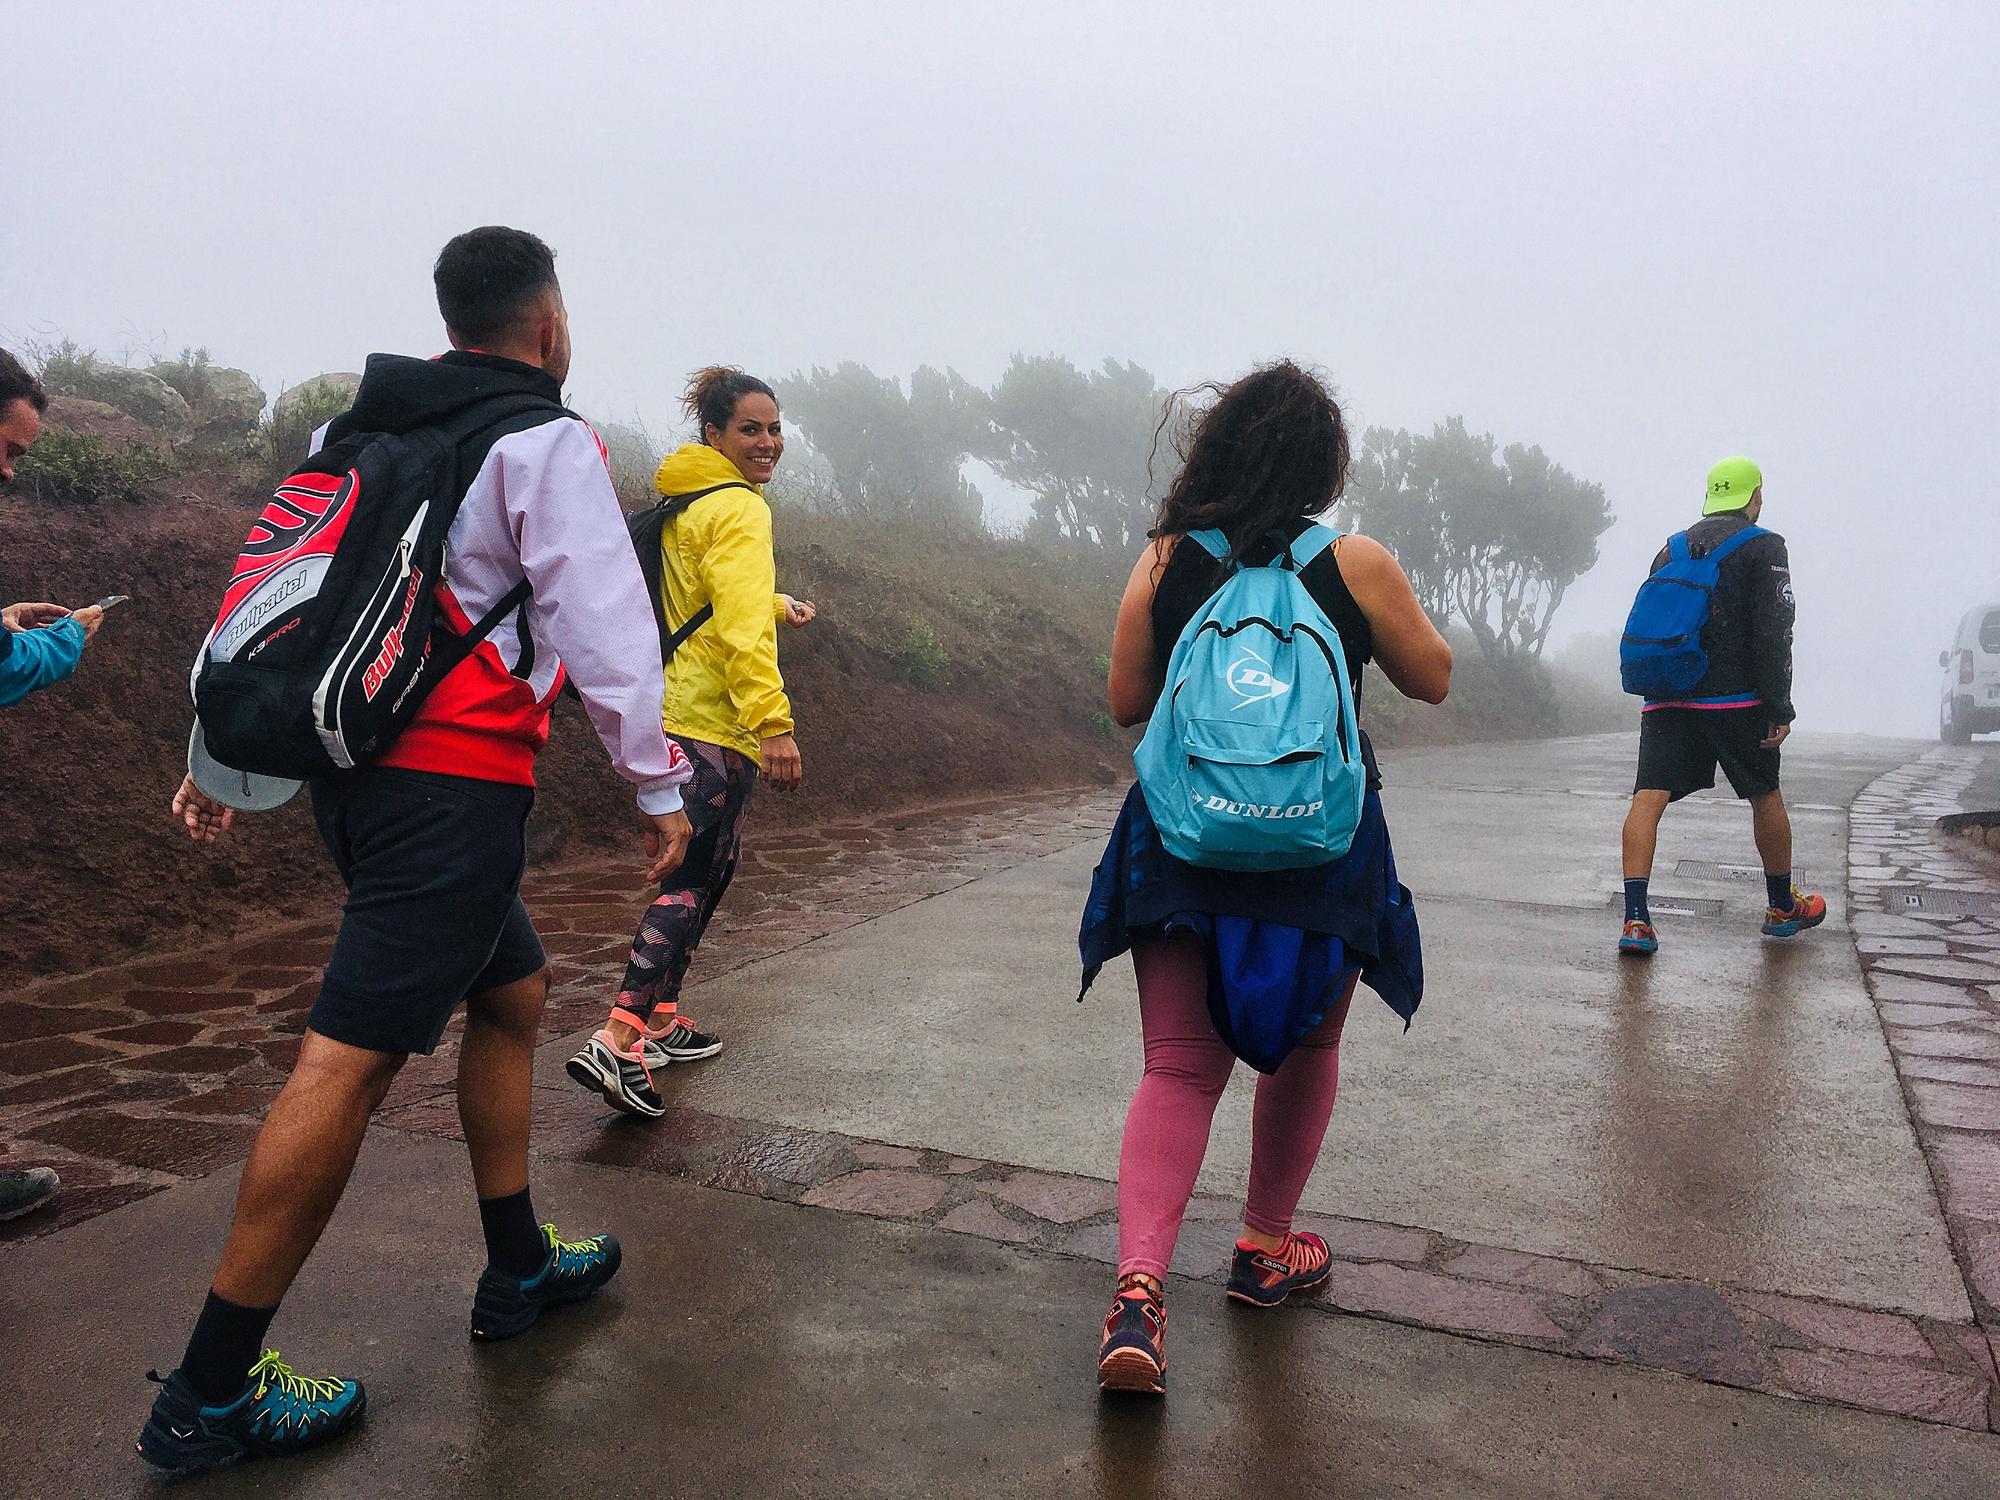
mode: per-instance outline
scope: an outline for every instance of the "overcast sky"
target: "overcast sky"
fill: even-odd
[[[107,356],[199,343],[275,388],[383,349],[428,353],[442,346],[427,267],[451,233],[487,221],[531,227],[554,244],[575,326],[577,404],[663,423],[686,370],[721,359],[770,375],[849,358],[901,375],[926,362],[990,382],[1014,350],[1134,359],[1176,386],[1288,352],[1329,372],[1358,422],[1422,427],[1453,413],[1604,483],[1620,519],[1557,632],[1616,628],[1647,557],[1697,510],[1708,464],[1740,450],[1765,467],[1768,523],[1789,536],[1800,603],[1801,725],[1924,732],[1936,726],[1937,658],[1960,611],[2000,594],[2000,524],[1992,405],[2000,391],[1999,7],[1989,4],[1088,4],[335,4],[310,7],[0,2],[10,139],[0,222],[0,340],[67,335]]]

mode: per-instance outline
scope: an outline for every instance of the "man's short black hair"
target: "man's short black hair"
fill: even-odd
[[[48,405],[48,395],[41,382],[11,353],[0,348],[0,413],[17,400],[26,400],[36,413],[45,412]]]
[[[513,329],[543,292],[557,286],[553,250],[536,235],[503,226],[484,226],[455,236],[441,251],[433,270],[439,308],[449,331],[461,342],[477,344]]]

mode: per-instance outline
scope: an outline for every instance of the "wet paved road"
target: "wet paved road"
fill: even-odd
[[[1217,1281],[1245,1159],[1244,1095],[1228,1100],[1173,1280],[1172,1394],[1162,1408],[1101,1407],[1088,1377],[1115,1234],[1109,1177],[1138,1047],[1126,972],[1074,1007],[1074,919],[1109,802],[980,813],[948,839],[913,827],[804,841],[805,890],[768,859],[690,1004],[731,1039],[723,1060],[669,1074],[670,1117],[649,1127],[612,1121],[559,1077],[571,1038],[549,1040],[537,1097],[538,1205],[573,1228],[614,1227],[628,1242],[628,1271],[610,1296],[515,1345],[474,1349],[462,1335],[478,1240],[449,1098],[451,1056],[408,1070],[367,1149],[355,1188],[273,1334],[295,1363],[369,1378],[372,1417],[359,1438],[301,1465],[243,1469],[175,1491],[190,1494],[1096,1495],[1321,1494],[1983,1496],[2000,1493],[1993,1345],[2000,1315],[2000,1029],[2000,919],[1928,925],[1880,913],[1882,884],[1993,885],[1929,843],[1928,820],[1976,778],[1974,763],[1913,766],[1923,745],[1808,738],[1790,759],[1803,865],[1824,881],[1836,920],[1791,949],[1756,937],[1757,884],[1714,871],[1667,876],[1682,858],[1754,863],[1743,810],[1722,798],[1685,803],[1668,825],[1656,891],[1721,904],[1720,913],[1664,919],[1665,949],[1650,969],[1621,968],[1608,951],[1629,737],[1405,755],[1392,766],[1391,821],[1426,920],[1433,992],[1407,1036],[1380,1005],[1358,1007],[1330,1144],[1309,1199],[1341,1260],[1325,1298],[1268,1318],[1227,1311]],[[128,1449],[149,1392],[137,1372],[172,1359],[227,1210],[233,1167],[0,1252],[0,1307],[14,1359],[0,1363],[4,1495],[151,1494]],[[542,888],[565,961],[557,1016],[590,1012],[630,908],[622,879],[578,872]],[[1872,781],[1855,886],[1876,1001],[1869,1001],[1845,923],[1846,803]],[[157,1003],[204,1017],[270,955],[246,949]],[[142,1123],[175,1149],[187,1132],[165,1095]],[[1932,1172],[1943,1174],[1963,1276],[1946,1242]],[[69,1061],[42,1075],[50,1092],[105,1063]],[[1907,1106],[1883,1041],[1885,1023],[1912,1095]],[[673,1413],[669,1440],[642,1413],[657,1402]]]
[[[0,1409],[8,1414],[7,1494],[34,1500],[90,1496],[481,1497],[963,1497],[968,1500],[1074,1495],[1119,1500],[1225,1496],[1708,1497],[1983,1500],[2000,1490],[2000,1440],[1985,1436],[1305,1310],[1232,1312],[1213,1285],[1177,1293],[1169,1397],[1160,1405],[1101,1404],[1089,1376],[1105,1281],[1100,1266],[960,1235],[663,1182],[641,1172],[553,1163],[540,1174],[541,1203],[625,1231],[629,1268],[608,1294],[507,1345],[472,1346],[463,1325],[479,1257],[458,1147],[378,1129],[345,1205],[274,1332],[289,1357],[317,1368],[329,1358],[370,1381],[370,1416],[355,1436],[304,1460],[242,1467],[166,1489],[143,1478],[129,1446],[149,1391],[138,1372],[181,1337],[181,1310],[209,1261],[199,1230],[225,1212],[234,1172],[162,1194],[13,1252],[7,1271],[38,1290],[9,1333],[38,1356],[0,1367]]]
[[[1800,867],[1825,878],[1833,916],[1820,931],[1788,946],[1760,938],[1761,880],[1675,876],[1683,859],[1756,866],[1745,809],[1714,793],[1676,805],[1663,831],[1656,894],[1720,903],[1717,915],[1661,917],[1663,950],[1649,967],[1617,959],[1618,831],[1630,775],[1631,736],[1405,755],[1389,765],[1388,808],[1403,876],[1417,893],[1427,946],[1428,996],[1410,1032],[1364,990],[1343,1049],[1342,1097],[1305,1205],[1323,1212],[1440,1230],[1466,1240],[1615,1266],[1963,1320],[1970,1314],[1933,1191],[1844,922],[1845,806],[1869,779],[1923,751],[1922,744],[1801,736],[1788,770]],[[703,987],[700,1013],[731,1037],[733,1066],[689,1077],[677,1097],[698,1108],[1113,1179],[1120,1122],[1138,1067],[1136,1004],[1127,963],[1107,971],[1084,1008],[1075,1007],[1074,927],[1099,845],[1093,841],[935,898]],[[1250,1074],[1240,1067],[1216,1123],[1203,1189],[1239,1194],[1247,1169]]]

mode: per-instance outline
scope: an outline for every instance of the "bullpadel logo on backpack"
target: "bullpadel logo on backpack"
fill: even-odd
[[[415,605],[426,580],[421,570],[413,570],[409,580],[400,616],[386,634],[376,657],[364,671],[362,685],[365,700],[373,701],[385,678],[404,653],[405,636]]]

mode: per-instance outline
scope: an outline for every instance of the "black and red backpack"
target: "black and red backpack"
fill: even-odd
[[[447,533],[488,451],[500,437],[569,414],[557,399],[514,387],[468,403],[433,423],[393,432],[355,430],[351,416],[335,419],[324,447],[279,484],[245,539],[214,625],[195,663],[191,690],[209,754],[227,767],[303,781],[354,768],[383,753],[415,716],[427,693],[530,596],[525,579],[462,635],[449,630],[436,603]]]

